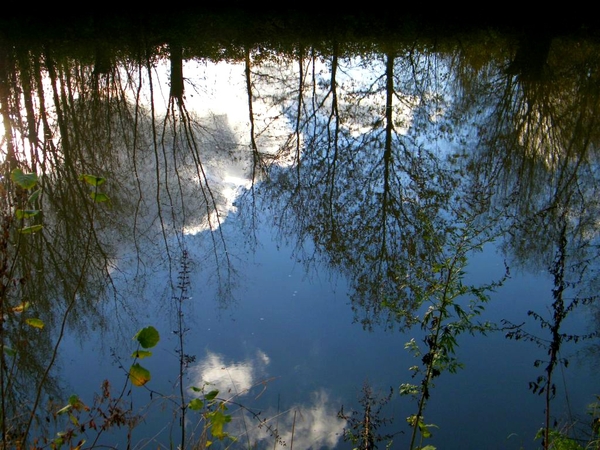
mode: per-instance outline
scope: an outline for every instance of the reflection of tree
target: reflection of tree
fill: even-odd
[[[549,52],[544,51],[543,71],[535,69],[535,78],[527,68],[513,69],[505,74],[499,66],[495,72],[482,73],[478,83],[481,93],[479,101],[463,111],[464,115],[478,122],[480,152],[472,162],[482,177],[497,177],[502,185],[496,196],[496,203],[500,204],[510,200],[511,229],[508,244],[511,252],[522,262],[548,266],[554,255],[554,245],[560,234],[562,218],[568,217],[567,232],[571,257],[589,270],[593,264],[592,249],[596,240],[597,194],[597,149],[600,142],[597,119],[600,106],[600,93],[598,87],[598,60],[593,44],[581,43],[574,48],[568,40],[554,39]],[[538,48],[518,50],[514,60],[520,61],[519,52],[532,52]],[[511,68],[523,66],[522,62],[511,64]]]
[[[535,364],[543,368],[543,374],[529,384],[532,392],[545,395],[545,425],[542,445],[547,449],[551,444],[551,400],[557,395],[552,373],[558,366],[567,367],[564,348],[568,342],[578,342],[598,335],[598,327],[586,334],[580,325],[572,328],[574,312],[579,308],[593,309],[598,300],[598,185],[598,164],[600,92],[598,88],[600,69],[596,45],[583,41],[574,46],[569,40],[530,36],[519,43],[519,47],[507,70],[501,66],[487,74],[481,74],[477,83],[488,96],[477,96],[478,101],[464,111],[474,114],[480,136],[479,152],[472,161],[484,178],[498,177],[500,189],[496,192],[494,203],[507,206],[505,250],[513,259],[513,265],[521,265],[537,273],[547,272],[555,283],[548,297],[547,311],[528,311],[529,320],[509,333],[507,337],[531,341],[541,348],[540,357]]]
[[[298,234],[300,242],[311,240],[315,246],[315,252],[331,266],[342,269],[352,281],[354,289],[353,303],[365,326],[382,315],[392,322],[410,323],[430,280],[431,269],[441,257],[452,227],[461,226],[454,221],[467,220],[468,208],[458,206],[457,200],[472,200],[471,214],[481,214],[480,203],[486,200],[486,186],[462,182],[459,172],[443,154],[439,154],[433,143],[421,143],[419,135],[439,107],[439,99],[430,97],[428,58],[417,61],[411,53],[401,59],[390,51],[357,78],[351,75],[361,70],[360,61],[346,60],[342,68],[335,48],[329,64],[329,79],[315,79],[310,101],[287,100],[313,106],[304,113],[302,124],[304,142],[301,163],[297,161],[294,169],[273,170],[266,195],[281,213],[278,220],[284,232]],[[284,231],[293,222],[293,229]]]
[[[461,57],[408,45],[386,45],[381,52],[360,57],[340,40],[334,40],[325,52],[304,43],[286,55],[247,43],[231,53],[243,64],[250,133],[241,140],[223,116],[199,117],[188,109],[189,83],[184,86],[185,58],[190,54],[181,37],[166,40],[167,44],[156,49],[145,44],[123,58],[101,44],[82,58],[65,57],[51,41],[38,49],[4,44],[0,55],[0,111],[4,125],[5,165],[38,172],[44,189],[38,205],[43,211],[44,232],[19,241],[19,255],[12,278],[25,282],[11,291],[10,305],[32,298],[48,325],[57,325],[78,285],[78,308],[70,315],[72,324],[83,329],[87,313],[99,311],[108,292],[105,280],[127,280],[176,264],[176,255],[190,242],[183,236],[194,234],[209,250],[197,249],[223,289],[221,298],[230,298],[234,272],[231,251],[221,228],[227,213],[225,194],[214,178],[228,170],[221,161],[241,160],[235,170],[253,181],[267,180],[260,189],[250,190],[278,212],[277,222],[284,236],[298,240],[298,250],[344,272],[352,282],[355,312],[367,327],[379,319],[409,325],[436,276],[431,272],[447,255],[459,231],[472,226],[473,246],[486,239],[497,209],[508,208],[506,248],[524,263],[547,265],[554,253],[553,244],[565,229],[570,282],[588,291],[595,289],[597,231],[598,62],[596,45],[584,42],[574,46],[567,41],[524,38],[514,55],[497,50],[498,63],[490,60],[487,45],[461,46]],[[91,228],[92,208],[88,191],[77,178],[82,172],[107,177],[112,207]],[[168,60],[171,84],[164,111],[159,110],[162,82],[158,69]],[[81,246],[91,235],[91,261],[81,286],[77,280],[86,265]],[[9,218],[11,187],[6,185],[4,215]],[[40,336],[39,354],[50,349]],[[135,269],[127,273],[125,261],[133,262]],[[131,283],[128,288],[137,294],[139,285]],[[87,322],[99,326],[101,317]],[[15,331],[15,348],[21,337]],[[118,302],[119,309],[132,307]]]
[[[106,325],[109,319],[100,314],[104,309],[134,315],[135,303],[120,301],[128,295],[140,292],[137,282],[143,272],[172,268],[172,254],[182,250],[184,233],[204,233],[223,301],[230,301],[234,267],[221,228],[225,216],[224,195],[212,177],[218,178],[221,161],[237,154],[237,143],[226,122],[217,117],[200,120],[188,112],[182,96],[172,96],[162,124],[156,111],[143,105],[143,93],[149,88],[151,99],[158,82],[153,77],[153,61],[132,59],[121,66],[98,67],[85,60],[74,62],[49,45],[40,50],[25,49],[17,45],[2,49],[3,63],[0,75],[0,97],[6,146],[2,195],[2,217],[7,226],[3,241],[5,247],[2,315],[26,300],[46,326],[43,332],[35,333],[24,325],[23,314],[11,316],[1,329],[3,344],[18,354],[10,361],[2,354],[2,402],[4,418],[20,410],[25,421],[28,415],[21,405],[38,405],[26,396],[36,396],[34,379],[42,382],[52,367],[67,323],[80,332]],[[15,187],[10,184],[9,170],[16,166],[39,175],[42,192],[34,206],[43,212],[43,231],[31,236],[18,235],[12,216],[16,207],[25,208],[24,200],[17,204]],[[106,177],[110,205],[101,208],[93,202],[88,188],[79,178],[83,173]],[[210,259],[198,247],[192,254],[201,255],[208,268]],[[49,380],[45,393],[57,386]],[[4,435],[8,424],[8,419],[2,422]],[[106,303],[112,296],[115,306]]]

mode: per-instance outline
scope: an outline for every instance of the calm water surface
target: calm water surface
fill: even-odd
[[[210,42],[177,35],[125,43],[98,41],[91,49],[81,42],[35,44],[4,41],[1,79],[3,187],[3,392],[4,440],[38,436],[40,447],[58,431],[73,430],[71,445],[146,448],[175,448],[184,438],[187,448],[202,441],[207,419],[188,402],[216,389],[230,419],[223,429],[231,435],[212,445],[227,448],[354,448],[343,436],[356,423],[384,424],[370,433],[390,434],[377,447],[409,448],[411,429],[406,419],[416,413],[428,358],[437,358],[422,415],[433,436],[422,442],[443,449],[476,448],[504,449],[541,448],[536,432],[545,425],[545,389],[551,389],[551,426],[587,440],[592,432],[587,408],[597,393],[597,349],[598,191],[598,50],[591,40],[542,35],[483,34],[445,38],[438,43],[407,37],[393,41],[275,44]],[[136,331],[149,326],[156,328],[161,336],[150,357],[133,361]],[[94,415],[96,424],[111,422],[113,426],[99,434],[87,417],[96,414],[104,379],[120,403],[103,403],[105,416]],[[81,408],[69,423],[69,413],[55,414],[74,393],[93,411]],[[152,376],[143,386],[133,386],[127,375],[132,364],[141,364]],[[120,413],[141,415],[130,435],[117,419]],[[560,347],[546,388],[550,349]],[[362,398],[366,385],[373,393],[367,416]],[[415,396],[399,394],[406,383],[414,384]],[[420,349],[417,357],[404,347],[412,340]],[[36,172],[35,187],[25,183]],[[71,397],[71,413],[79,406]]]

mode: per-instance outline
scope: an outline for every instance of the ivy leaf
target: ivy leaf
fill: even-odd
[[[146,349],[154,347],[159,341],[160,337],[158,332],[153,326],[148,326],[138,331],[138,332],[134,337],[139,343],[142,347]]]
[[[146,384],[151,378],[150,372],[146,369],[136,363],[136,364],[132,365],[129,372],[129,377],[132,383],[136,386],[142,386]]]
[[[79,176],[79,180],[85,181],[88,184],[94,187],[96,187],[102,185],[106,180],[105,178],[87,174],[83,174]]]
[[[41,319],[35,318],[27,318],[25,321],[27,324],[35,328],[42,329],[43,329],[45,325],[43,321]]]
[[[25,173],[20,169],[17,168],[12,171],[11,176],[12,181],[22,188],[27,190],[31,189],[37,185],[38,179],[37,174],[33,173]]]

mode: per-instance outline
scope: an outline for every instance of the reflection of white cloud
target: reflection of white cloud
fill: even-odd
[[[292,443],[294,448],[309,449],[335,448],[342,436],[346,421],[337,417],[338,408],[335,402],[331,402],[328,393],[322,389],[312,393],[309,404],[299,405],[294,406],[284,413],[268,422],[271,427],[277,426],[277,430],[281,439],[286,443],[286,447],[290,447]],[[259,428],[255,427],[248,430],[251,443],[257,443],[259,448],[273,448],[273,437],[263,427]],[[271,414],[264,417],[274,417],[275,413],[271,410]]]
[[[210,389],[217,389],[222,393],[230,393],[233,395],[243,395],[256,384],[260,382],[264,372],[264,368],[269,364],[270,360],[268,356],[263,351],[258,350],[256,356],[239,362],[226,362],[223,356],[209,351],[204,359],[197,364],[190,368],[191,380],[193,386],[200,387],[206,383],[210,383]]]
[[[236,432],[231,429],[232,433],[240,438],[247,433],[250,440],[258,448],[273,448],[273,436],[271,432],[276,428],[280,438],[289,448],[293,442],[293,448],[310,449],[318,449],[335,448],[342,436],[347,421],[337,418],[338,402],[332,401],[324,389],[311,393],[310,400],[305,404],[295,405],[283,412],[277,412],[276,405],[261,413],[261,417],[271,429],[264,426],[259,427],[255,419],[249,416],[240,421],[235,421],[242,427]],[[255,355],[242,361],[234,362],[227,362],[223,355],[208,351],[206,357],[190,368],[192,386],[200,387],[209,382],[207,390],[218,389],[222,398],[229,396],[242,396],[266,378],[266,368],[270,363],[270,357],[263,351],[257,350]]]

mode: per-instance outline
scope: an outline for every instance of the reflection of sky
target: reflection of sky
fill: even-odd
[[[294,448],[306,449],[335,448],[341,440],[344,427],[347,422],[337,417],[339,400],[333,401],[327,391],[322,389],[311,393],[305,404],[294,405],[286,411],[277,415],[275,411],[270,411],[269,416],[275,417],[270,423],[276,422],[277,433],[289,448],[293,444]],[[253,428],[249,430],[251,441],[259,443],[266,447],[272,439],[264,430]]]
[[[284,411],[278,411],[272,406],[263,415],[269,425],[274,429],[276,428],[281,439],[289,445],[293,442],[294,447],[303,449],[316,448],[335,448],[342,436],[345,421],[337,417],[340,403],[339,399],[332,400],[327,390],[321,388],[307,395],[306,402],[292,405]],[[205,392],[218,388],[220,397],[244,402],[238,398],[248,396],[252,388],[262,383],[269,375],[267,369],[271,361],[265,352],[259,350],[252,356],[240,361],[230,361],[223,355],[208,350],[205,357],[189,369],[190,385],[197,387],[205,386]],[[239,431],[239,433],[247,433],[251,442],[264,446],[272,446],[273,438],[263,427],[252,426]],[[245,423],[252,423],[253,417],[244,417]]]
[[[257,265],[244,265],[245,277],[252,282],[244,286],[239,308],[231,314],[237,322],[219,321],[212,313],[212,297],[201,290],[206,288],[206,279],[192,279],[193,299],[199,313],[188,337],[190,353],[204,357],[189,369],[190,384],[199,387],[207,382],[224,393],[223,397],[243,396],[242,403],[250,400],[249,389],[271,376],[278,377],[279,384],[273,383],[265,417],[277,419],[280,432],[286,442],[291,443],[294,428],[294,447],[302,449],[338,446],[342,424],[335,416],[341,404],[353,403],[365,377],[380,385],[396,387],[411,380],[408,368],[416,362],[402,349],[409,336],[383,332],[365,333],[352,321],[344,282],[337,289],[322,281],[330,276],[326,271],[309,274],[310,283],[300,274],[291,249],[274,244],[267,231],[259,231],[265,247],[253,257]],[[428,419],[440,426],[435,438],[447,448],[459,448],[455,431],[464,428],[465,423],[481,432],[469,436],[471,448],[485,448],[486,442],[500,442],[510,434],[517,432],[529,441],[542,417],[543,408],[527,390],[527,382],[540,373],[532,368],[533,358],[545,355],[531,346],[507,341],[499,334],[484,338],[461,336],[458,359],[466,363],[466,369],[453,376],[442,374],[427,409]],[[248,109],[242,65],[236,64],[202,65],[196,62],[185,66],[187,107],[198,115],[223,114],[242,147],[248,139]],[[531,308],[540,311],[551,291],[534,276],[514,276],[487,307],[493,319],[508,317],[516,322]],[[153,374],[152,386],[167,390],[178,360],[161,356],[169,346],[170,331],[162,316],[155,315],[158,305],[144,305],[137,311],[148,324],[160,326],[163,339],[154,357],[144,361]],[[248,183],[247,158],[227,166],[209,165],[209,176],[225,199],[221,211],[224,216],[234,212],[234,199]],[[94,349],[83,352],[76,347],[77,342],[69,342],[65,348],[66,362],[76,362],[66,374],[79,392],[90,393],[94,387],[77,384],[89,381],[91,372],[99,379],[107,373]],[[477,280],[487,282],[504,271],[501,261],[489,248],[469,270]],[[147,297],[157,303],[168,295],[168,274],[161,268],[152,276],[153,288]],[[585,381],[570,383],[570,399],[580,405],[588,400]],[[415,404],[402,398],[402,407],[396,410],[395,430],[407,430],[401,419],[414,411]],[[248,432],[254,440],[266,444],[268,433],[251,427]],[[203,264],[199,246],[190,250],[195,263]],[[268,117],[273,112],[254,105],[258,116]],[[279,415],[276,408],[279,392],[286,403]],[[281,128],[282,136],[289,131],[285,120]],[[263,151],[278,140],[264,142]],[[192,235],[207,228],[188,229]],[[245,345],[252,349],[244,353],[241,349]],[[487,441],[474,446],[478,438]],[[227,242],[236,243],[228,235]]]
[[[266,353],[257,350],[256,355],[243,361],[231,362],[227,362],[224,356],[210,351],[209,350],[203,359],[189,369],[189,373],[191,380],[191,386],[200,387],[207,383],[207,390],[218,389],[223,397],[228,397],[230,392],[231,395],[240,396],[246,395],[251,388],[261,381],[270,360]]]
[[[270,239],[269,229],[257,232],[262,244],[244,265],[245,282],[239,304],[221,317],[215,309],[214,300],[204,279],[191,273],[190,303],[185,303],[189,331],[186,335],[186,353],[197,356],[197,362],[188,369],[186,387],[210,382],[223,393],[222,398],[238,397],[241,404],[253,408],[258,401],[262,418],[276,426],[289,448],[294,428],[294,449],[349,448],[339,437],[344,424],[336,419],[336,413],[343,404],[346,411],[360,408],[357,401],[363,381],[370,380],[375,391],[396,390],[400,383],[416,382],[408,368],[420,362],[404,351],[404,343],[412,337],[422,344],[417,330],[407,335],[379,330],[368,333],[352,322],[345,281],[332,281],[325,272],[305,274],[291,255],[293,250]],[[545,351],[525,342],[507,341],[501,332],[484,336],[460,335],[457,357],[466,367],[455,374],[444,373],[437,380],[426,409],[426,421],[438,426],[430,443],[440,448],[489,448],[489,442],[507,442],[506,448],[528,448],[543,418],[543,401],[528,391],[527,386],[541,372],[532,366],[535,358],[545,358]],[[156,292],[166,283],[167,274],[162,272],[162,278],[155,274],[141,310],[143,323],[160,327],[161,339],[152,356],[142,362],[153,374],[149,387],[167,395],[173,391],[172,381],[177,379],[176,337],[164,315],[156,313],[166,300]],[[544,277],[515,273],[505,286],[494,294],[482,319],[520,321],[529,309],[543,312],[551,293],[551,283]],[[91,342],[84,350],[74,341],[65,346],[66,376],[75,388],[70,392],[90,394],[106,376],[119,387],[123,377],[117,370],[107,371],[110,359],[98,354],[99,342]],[[569,398],[573,411],[584,412],[597,377],[573,363],[566,371]],[[504,272],[503,258],[490,246],[474,257],[467,271],[467,282],[487,281]],[[235,428],[242,423],[239,412],[232,406],[229,411],[235,414],[228,430],[242,441],[246,435],[261,448],[273,448],[273,439],[250,418],[245,421],[249,429]],[[385,417],[394,416],[393,431],[408,431],[404,418],[415,412],[416,404],[409,398],[395,396]],[[166,427],[170,415],[159,409],[146,427]],[[554,405],[557,416],[563,417],[564,391],[561,386]],[[147,392],[138,389],[133,392],[141,397],[135,407],[149,403]],[[394,448],[406,448],[405,435],[396,436]],[[123,346],[125,363],[133,349]],[[228,232],[236,222],[232,220],[223,229]],[[260,382],[270,379],[264,392]],[[190,244],[200,236],[189,236]],[[128,327],[130,336],[136,329]]]

